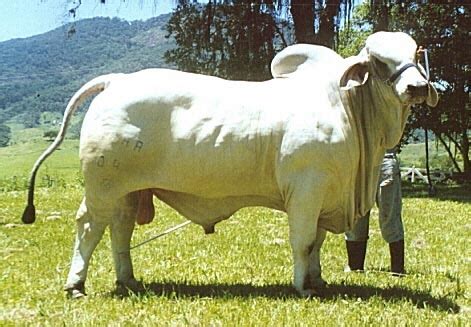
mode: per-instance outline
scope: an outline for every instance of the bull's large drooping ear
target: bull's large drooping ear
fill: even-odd
[[[365,84],[368,79],[369,74],[368,71],[368,65],[363,62],[356,62],[348,67],[341,77],[339,85],[342,89],[349,89],[353,87],[361,86],[361,85]]]
[[[435,107],[438,103],[439,97],[437,92],[435,88],[432,83],[429,82],[429,85],[428,96],[426,99],[426,103],[431,107]]]
[[[351,57],[344,59],[348,62],[347,67],[342,75],[339,82],[339,86],[343,89],[348,89],[359,86],[365,84],[368,79],[369,75],[368,68],[368,52],[366,48],[363,48],[360,53],[356,56]]]

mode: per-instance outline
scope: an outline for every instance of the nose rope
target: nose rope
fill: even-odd
[[[423,77],[427,79],[427,78],[421,71],[417,65],[413,63],[408,63],[401,67],[400,69],[390,76],[390,77],[386,82],[387,84],[392,85],[399,76],[406,70],[412,67],[415,67]]]
[[[426,69],[425,75],[418,66],[417,64],[411,63],[406,64],[403,66],[396,72],[390,76],[388,80],[384,81],[391,86],[399,76],[406,70],[412,67],[415,67],[424,78],[428,81],[429,81],[430,77],[429,65],[428,56],[428,50],[423,48],[421,45],[416,53],[419,54],[423,53],[424,57],[425,71]]]

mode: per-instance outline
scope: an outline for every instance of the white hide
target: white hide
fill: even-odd
[[[155,195],[189,219],[209,230],[219,221],[227,218],[240,208],[250,206],[263,206],[288,212],[294,264],[294,285],[301,294],[312,294],[314,288],[322,284],[320,269],[319,252],[326,231],[341,233],[351,228],[357,218],[365,214],[373,205],[380,163],[386,148],[392,147],[399,141],[411,104],[416,102],[401,85],[427,82],[414,68],[406,70],[391,87],[370,73],[370,57],[375,56],[387,64],[392,73],[402,65],[414,60],[416,46],[414,41],[402,33],[373,34],[367,41],[365,49],[358,57],[343,59],[332,51],[320,46],[300,45],[289,47],[276,56],[271,67],[275,79],[263,82],[229,81],[213,77],[161,69],[151,69],[129,74],[103,76],[86,84],[69,103],[64,120],[68,121],[70,114],[90,90],[102,91],[92,102],[84,120],[80,143],[80,157],[85,180],[85,200],[78,214],[79,232],[66,288],[81,294],[91,253],[102,234],[104,225],[110,224],[117,278],[119,282],[128,283],[134,279],[129,251],[129,246],[136,209],[136,191],[152,189]]]
[[[347,149],[355,145],[340,98],[336,99],[337,106],[333,106],[324,82],[278,79],[265,82],[233,82],[211,77],[168,70],[145,70],[115,81],[93,101],[85,119],[81,135],[80,155],[85,176],[87,203],[104,211],[104,203],[113,205],[117,199],[133,191],[150,188],[157,189],[158,197],[195,222],[204,226],[209,225],[229,216],[241,207],[259,205],[285,210],[289,207],[293,181],[288,176],[314,167],[310,189],[315,186],[322,194],[325,187],[331,188],[338,195],[324,201],[324,215],[337,214],[337,220],[326,220],[322,227],[335,232],[341,232],[349,228],[353,216],[351,198],[344,198],[349,192],[352,176],[349,167],[356,166],[357,157]],[[289,97],[289,89],[297,89],[296,97]],[[314,96],[316,103],[307,105]],[[314,199],[305,205],[310,206]],[[308,180],[301,174],[303,181]]]

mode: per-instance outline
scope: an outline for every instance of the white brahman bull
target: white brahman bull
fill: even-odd
[[[416,62],[416,42],[406,34],[381,32],[368,37],[363,51],[357,56],[344,59],[327,48],[311,45],[294,45],[280,52],[271,63],[274,79],[263,82],[230,81],[213,77],[161,69],[151,69],[129,74],[116,74],[100,76],[84,85],[71,99],[66,109],[62,126],[56,140],[37,161],[32,172],[27,206],[23,218],[24,223],[32,223],[36,217],[33,202],[35,176],[40,165],[58,146],[63,139],[72,114],[85,99],[98,93],[89,108],[83,123],[80,144],[80,157],[85,183],[85,196],[77,214],[77,234],[66,289],[72,297],[82,297],[90,258],[106,227],[110,225],[113,254],[118,283],[132,287],[135,283],[130,254],[130,242],[135,223],[151,222],[154,212],[152,197],[156,196],[208,232],[212,232],[216,223],[229,217],[240,208],[250,206],[263,206],[287,212],[294,265],[294,287],[303,295],[310,296],[322,284],[319,252],[327,231],[341,233],[351,228],[357,218],[364,215],[374,204],[378,167],[385,151],[398,143],[412,104],[425,102],[434,107],[438,100],[436,91],[423,75],[423,70]]]

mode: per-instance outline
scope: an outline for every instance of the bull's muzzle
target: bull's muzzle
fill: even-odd
[[[422,97],[424,98],[428,96],[429,92],[429,84],[426,82],[424,82],[417,85],[408,85],[407,87],[407,91],[410,95],[411,97],[415,98]]]

